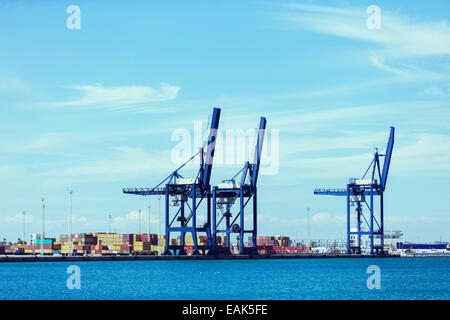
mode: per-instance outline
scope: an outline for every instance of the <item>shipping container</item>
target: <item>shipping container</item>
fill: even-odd
[[[37,239],[35,240],[35,244],[39,245],[43,242],[44,245],[53,245],[53,244],[55,241],[55,239],[47,238],[45,239]]]

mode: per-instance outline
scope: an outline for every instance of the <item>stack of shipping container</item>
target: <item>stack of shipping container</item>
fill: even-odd
[[[155,234],[127,234],[105,233],[79,233],[71,235],[70,240],[66,234],[60,236],[58,240],[48,238],[43,240],[44,254],[69,254],[69,243],[71,243],[70,250],[72,254],[92,254],[96,255],[101,254],[132,254],[137,252],[150,253],[157,251],[164,250],[165,246],[165,236],[159,236]],[[41,254],[41,239],[36,239],[32,245],[23,245],[19,244],[2,247],[5,254]],[[158,237],[160,242],[160,246],[158,246]]]
[[[277,235],[278,236],[257,236],[257,249],[259,253],[266,254],[277,254],[298,253],[302,253],[306,252],[308,248],[304,246],[293,245],[290,237]]]
[[[83,254],[102,255],[119,254],[123,255],[136,254],[153,254],[157,252],[163,252],[165,249],[165,235],[160,236],[155,234],[128,234],[106,233],[77,233],[71,235],[70,240],[67,235],[62,235],[57,239],[49,238],[43,239],[44,254],[69,254],[69,242],[71,242],[71,252],[74,254]],[[299,253],[304,252],[308,249],[303,246],[293,245],[289,237],[277,235],[278,236],[257,236],[257,250],[262,254],[293,253]],[[4,247],[0,253],[13,254],[40,254],[41,250],[41,239],[36,239],[32,245],[12,245]],[[192,253],[194,245],[193,239],[190,234],[185,234],[185,245],[186,253]],[[197,236],[197,242],[199,246],[208,246],[207,236]],[[226,246],[226,236],[217,236],[216,242],[218,246]],[[181,245],[181,237],[169,239],[169,245]],[[239,252],[238,244],[229,248],[234,252]],[[249,236],[247,245],[252,245],[252,240]]]
[[[275,237],[273,236],[258,236],[257,239],[257,251],[263,254],[272,254],[274,253],[274,249],[273,249],[275,242]]]

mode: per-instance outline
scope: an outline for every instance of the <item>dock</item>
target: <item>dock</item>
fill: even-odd
[[[327,254],[323,255],[317,254],[303,254],[299,255],[293,254],[283,254],[269,255],[262,254],[258,255],[220,255],[216,256],[202,255],[186,255],[182,256],[174,255],[106,255],[65,256],[47,255],[42,256],[36,255],[0,255],[0,262],[64,262],[87,261],[133,261],[156,260],[240,260],[263,259],[302,259],[345,258],[349,258],[353,259],[358,258],[396,258],[401,256],[395,255],[357,255],[335,254]]]

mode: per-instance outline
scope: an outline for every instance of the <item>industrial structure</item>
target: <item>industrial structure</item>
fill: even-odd
[[[246,161],[243,168],[236,173],[231,179],[224,180],[221,184],[213,187],[212,194],[213,203],[212,224],[212,246],[210,254],[216,255],[219,254],[230,254],[231,239],[231,233],[238,233],[239,252],[242,254],[257,255],[257,249],[257,182],[259,171],[261,155],[266,126],[266,118],[261,117],[257,136],[254,147],[252,163]],[[252,199],[252,228],[244,227],[245,207]],[[219,233],[225,233],[226,239],[226,246],[217,246],[216,240]],[[245,246],[244,239],[244,234],[251,234],[251,241]],[[233,216],[231,210],[236,202],[238,211],[235,215],[233,220],[231,220]],[[236,222],[239,217],[239,223]],[[216,214],[220,212],[219,216]]]
[[[186,233],[191,233],[193,241],[193,255],[204,254],[212,247],[211,234],[211,190],[210,181],[212,170],[217,131],[219,125],[220,113],[221,109],[214,107],[212,116],[210,129],[205,154],[203,148],[173,172],[166,178],[153,188],[133,188],[123,189],[123,193],[141,195],[145,196],[150,195],[157,195],[165,197],[165,249],[164,254],[169,255],[173,253],[181,255],[186,254],[185,245],[185,237]],[[180,170],[198,156],[200,160],[200,168],[195,178],[185,178],[180,174]],[[207,221],[199,227],[197,219],[197,214],[202,203],[206,206],[207,215],[206,213]],[[179,245],[170,244],[169,240],[171,232],[177,232],[181,233],[181,241]],[[207,241],[207,245],[200,245],[198,242],[198,233],[206,233]],[[178,210],[171,210],[171,207],[178,207]],[[179,222],[179,226],[175,226],[175,222]],[[173,213],[170,211],[177,211]]]
[[[361,179],[350,178],[349,182],[346,189],[315,189],[313,194],[320,195],[345,196],[347,200],[347,252],[350,254],[361,254],[361,237],[369,237],[370,249],[370,254],[383,254],[384,240],[384,217],[383,196],[386,186],[388,174],[394,143],[394,135],[395,129],[391,126],[390,134],[385,154],[379,154],[377,148],[373,159],[368,168]],[[374,200],[375,196],[379,196],[379,222],[376,217]],[[356,222],[356,226],[352,226],[351,216],[351,206],[355,206]],[[363,208],[367,208],[369,212],[368,218],[363,212]],[[383,167],[381,168],[380,161],[380,157],[384,157]],[[379,239],[379,243],[375,244],[374,239]],[[361,218],[364,219],[365,224],[363,226]],[[365,178],[369,174],[371,178]]]
[[[257,247],[257,183],[262,149],[266,125],[266,118],[261,118],[251,163],[247,161],[242,169],[230,179],[212,188],[210,184],[216,139],[220,116],[220,108],[214,108],[212,116],[210,130],[205,153],[203,148],[196,154],[174,171],[154,188],[124,188],[123,192],[128,194],[165,196],[165,255],[175,254],[186,255],[186,244],[185,239],[186,233],[192,233],[193,248],[192,255],[204,254],[215,255],[226,255],[231,254],[232,243],[230,238],[232,233],[239,235],[239,254],[258,254]],[[195,178],[186,178],[180,175],[180,170],[197,156],[200,160],[200,168]],[[245,207],[252,199],[252,227],[244,228]],[[206,208],[206,223],[198,226],[197,214],[202,203]],[[174,244],[170,242],[170,235],[174,232],[180,232],[180,243]],[[206,242],[199,243],[198,233],[206,233]],[[234,219],[231,210],[235,203],[238,203]],[[251,239],[248,243],[244,241],[245,234],[251,234]],[[224,232],[226,241],[218,242]],[[171,211],[171,207],[179,208]],[[238,183],[235,181],[239,177]],[[175,226],[177,221],[179,225]]]

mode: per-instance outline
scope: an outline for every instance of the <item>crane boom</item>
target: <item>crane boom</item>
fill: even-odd
[[[253,164],[252,162],[251,182],[252,186],[256,186],[257,181],[259,172],[260,162],[264,138],[266,126],[266,122],[267,122],[265,117],[261,117],[260,120],[259,130],[258,131],[257,140],[255,144],[254,155]]]
[[[220,108],[214,108],[213,113],[210,130],[208,139],[208,143],[206,153],[206,157],[204,165],[202,186],[206,189],[209,187],[213,161],[214,156],[215,146],[217,135],[217,131],[219,123],[220,115]]]
[[[394,138],[395,128],[391,127],[389,140],[388,143],[385,156],[381,180],[381,184],[383,191],[385,190],[390,164],[393,149],[394,143]]]

